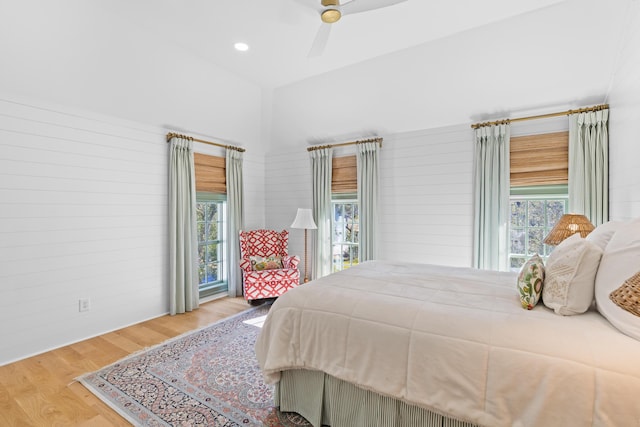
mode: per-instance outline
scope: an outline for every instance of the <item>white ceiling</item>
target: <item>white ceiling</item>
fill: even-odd
[[[606,101],[620,55],[636,46],[624,46],[635,21],[627,16],[637,0],[460,0],[453,1],[409,0],[389,7],[344,17],[334,25],[324,55],[310,59],[307,55],[321,23],[318,12],[319,0],[0,0],[0,96],[24,96],[177,130],[234,141],[306,141],[370,129],[390,133],[572,108]],[[250,44],[249,52],[237,52],[232,45],[239,40]],[[285,128],[289,133],[272,135]]]
[[[199,0],[184,1],[166,0],[154,1],[152,8],[147,1],[122,1],[103,2],[113,13],[123,19],[129,26],[138,27],[149,34],[160,43],[173,43],[201,57],[265,87],[276,87],[392,52],[421,44],[561,2],[561,0],[470,0],[442,1],[410,0],[388,7],[346,16],[332,26],[330,39],[322,56],[309,58],[308,53],[321,23],[319,15],[320,0],[229,0],[225,1]],[[236,52],[232,46],[237,40],[250,44],[250,51]],[[363,3],[372,0],[355,0]]]

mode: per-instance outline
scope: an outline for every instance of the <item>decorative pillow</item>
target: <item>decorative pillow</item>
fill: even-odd
[[[537,253],[527,261],[521,268],[517,281],[517,287],[519,292],[521,304],[523,308],[530,310],[537,304],[542,293],[542,289],[545,273],[544,262]]]
[[[603,250],[599,246],[583,238],[577,233],[561,242],[551,253],[546,263],[545,280],[543,288],[542,298],[545,305],[561,315],[570,315],[583,313],[589,309],[593,302],[594,296],[595,280]]]
[[[600,247],[604,251],[608,243],[611,239],[616,231],[624,225],[625,223],[621,221],[609,221],[598,226],[589,234],[586,237],[586,239],[594,243]]]
[[[279,256],[270,256],[266,257],[254,256],[249,256],[252,266],[252,270],[257,271],[269,270],[274,269],[283,269],[282,258]]]
[[[622,286],[610,293],[609,297],[615,304],[636,316],[640,316],[640,271],[633,276],[625,281]]]
[[[640,341],[640,318],[617,305],[610,299],[609,295],[626,281],[637,273],[640,265],[640,218],[626,223],[616,232],[609,242],[602,258],[596,279],[595,297],[597,310],[615,327],[624,333]]]

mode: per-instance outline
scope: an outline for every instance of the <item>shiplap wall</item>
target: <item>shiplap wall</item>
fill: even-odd
[[[620,53],[620,60],[613,79],[612,89],[609,96],[610,112],[609,131],[610,141],[609,150],[610,162],[609,166],[610,190],[610,219],[628,219],[640,217],[640,167],[637,162],[640,157],[640,138],[638,128],[640,118],[640,48],[640,2],[631,2],[627,16],[631,23],[626,27],[629,33],[624,35],[626,41]]]
[[[301,147],[289,150],[267,153],[265,165],[266,171],[265,201],[266,211],[266,227],[278,230],[289,229],[289,253],[303,258],[304,250],[304,230],[289,228],[295,218],[298,208],[312,208],[310,159],[306,147]],[[310,272],[312,268],[311,256],[313,231],[308,231],[309,254],[308,267]],[[304,260],[302,260],[301,269],[301,275],[304,275]]]
[[[468,124],[443,128],[384,136],[383,148],[380,152],[380,194],[381,204],[380,227],[380,259],[438,263],[450,265],[471,265],[472,203],[472,147],[471,132]],[[267,191],[266,203],[267,211],[266,222],[268,226],[276,228],[288,228],[293,221],[297,208],[311,208],[311,181],[309,156],[305,147],[268,155],[266,163]],[[290,253],[303,255],[303,231],[290,229]],[[352,154],[356,151],[351,147],[334,150],[334,156]],[[308,252],[311,259],[312,245]],[[309,233],[311,241],[314,232]]]
[[[472,172],[473,146],[472,133],[468,124],[386,136],[380,155],[381,213],[380,218],[379,255],[381,259],[463,266],[471,265],[472,250],[473,202]]]
[[[0,323],[4,329],[0,341],[0,363],[19,358],[163,313],[167,308],[166,230],[167,226],[167,149],[160,130],[73,112],[0,100],[0,296]],[[91,298],[91,310],[80,313],[78,307],[79,298]]]
[[[455,266],[471,266],[473,234],[473,146],[474,134],[468,123],[454,126],[386,135],[380,153],[380,198],[379,259],[431,263]],[[311,207],[311,182],[309,157],[305,148],[269,154],[266,164],[267,190],[266,204],[267,210],[266,222],[269,227],[289,228],[298,207]],[[568,129],[567,117],[525,122],[512,125],[513,136],[563,131]],[[290,229],[290,253],[303,255],[303,231]],[[354,147],[335,149],[334,156],[354,154]],[[309,246],[309,259],[313,249]]]
[[[473,157],[474,133],[468,124],[398,134],[387,136],[381,154],[380,174],[381,178],[380,259],[430,263],[455,266],[472,266],[473,225]],[[568,128],[568,120],[564,119],[525,122],[511,126],[513,136],[562,131]]]
[[[0,99],[0,365],[21,358],[166,313],[168,308],[167,277],[167,216],[168,146],[165,140],[166,130],[62,107]],[[245,155],[245,185],[249,190],[245,200],[248,225],[264,226],[264,157],[249,150]],[[79,298],[91,298],[91,310],[79,312]]]

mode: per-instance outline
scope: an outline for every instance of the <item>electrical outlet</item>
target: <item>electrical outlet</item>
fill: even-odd
[[[82,312],[89,311],[91,307],[90,300],[89,298],[83,298],[79,299],[79,311]]]

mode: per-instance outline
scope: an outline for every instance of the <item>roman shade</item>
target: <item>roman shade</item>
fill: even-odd
[[[222,157],[207,155],[199,153],[194,153],[194,159],[196,187],[196,192],[205,192],[223,194],[227,194],[226,181],[226,158]]]
[[[332,160],[331,191],[333,193],[357,193],[357,160],[355,155],[351,156],[335,157]]]
[[[512,137],[510,141],[510,183],[511,187],[563,184],[568,184],[568,147],[569,135],[567,131],[561,132],[516,137]]]

